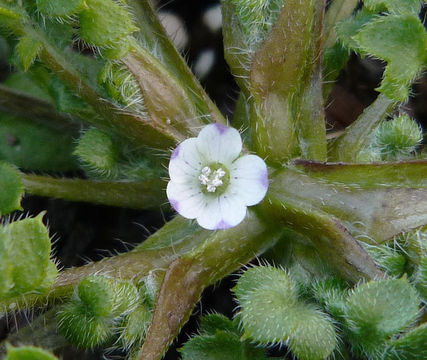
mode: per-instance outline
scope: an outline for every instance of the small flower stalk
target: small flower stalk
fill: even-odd
[[[173,208],[182,216],[189,219],[196,219],[199,225],[210,230],[226,229],[236,226],[245,218],[247,206],[258,204],[265,197],[268,187],[268,175],[266,163],[259,157],[255,155],[248,155],[240,156],[242,149],[242,141],[239,133],[236,129],[216,123],[207,126],[202,129],[197,138],[190,138],[179,144],[172,154],[169,166],[170,181],[167,187],[167,196]]]

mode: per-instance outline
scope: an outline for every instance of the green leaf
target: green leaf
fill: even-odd
[[[133,25],[131,15],[121,6],[111,0],[86,0],[87,8],[78,14],[80,22],[80,35],[83,40],[92,45],[103,47],[113,47],[122,42],[126,41],[126,37],[138,29]]]
[[[117,149],[110,136],[103,132],[95,128],[86,131],[78,141],[78,145],[73,153],[78,156],[83,164],[90,174],[96,175],[102,177],[113,177],[115,174],[119,154]]]
[[[422,9],[423,0],[364,0],[364,6],[370,10],[374,11],[379,12],[387,10],[393,14],[413,14],[418,15]]]
[[[22,208],[20,203],[22,198],[24,189],[21,177],[18,171],[14,169],[11,165],[0,161],[0,189],[4,189],[0,193],[0,216],[11,212],[15,210],[21,210]]]
[[[426,49],[427,39],[424,27],[417,16],[409,14],[407,15],[393,15],[378,17],[365,25],[359,33],[353,37],[361,50],[382,60],[387,61],[387,65],[382,83],[378,90],[390,98],[399,101],[406,101],[409,95],[409,86],[419,75],[423,68],[426,58]]]
[[[43,14],[50,17],[68,17],[76,13],[84,8],[83,3],[84,5],[84,0],[57,0],[53,1],[49,0],[37,0],[36,2],[38,10]]]
[[[397,339],[392,341],[385,355],[384,359],[391,360],[418,360],[427,358],[427,323],[424,323]]]
[[[41,285],[47,274],[49,263],[51,247],[51,243],[48,231],[42,220],[44,213],[42,213],[34,218],[28,218],[5,225],[1,231],[5,234],[7,253],[13,267],[12,273],[14,282],[13,295],[18,295],[32,290]]]
[[[225,316],[220,314],[216,314],[214,313],[201,317],[200,329],[199,330],[201,335],[215,335],[217,331],[227,331],[234,334],[239,335],[240,333],[238,328],[234,322]]]
[[[313,305],[309,305],[303,304],[292,310],[295,314],[294,323],[294,327],[290,335],[290,339],[289,346],[292,352],[301,360],[320,360],[328,358],[333,352],[337,345],[337,338],[334,326],[331,320],[327,315],[323,313]]]
[[[28,70],[37,57],[42,45],[40,41],[34,39],[29,36],[23,36],[19,41],[16,48],[18,54],[23,66],[25,72]]]
[[[7,352],[6,356],[4,360],[57,360],[59,359],[49,352],[40,348],[29,346],[14,347],[8,346],[7,348]]]
[[[254,291],[258,291],[259,288],[263,288],[266,286],[271,286],[275,284],[279,284],[276,290],[284,295],[284,296],[290,304],[296,301],[298,295],[296,286],[286,272],[273,266],[255,266],[245,271],[239,279],[236,285],[232,290],[239,302],[247,298]]]
[[[253,351],[246,355],[244,344],[240,342],[239,338],[237,335],[222,331],[218,331],[215,335],[204,335],[196,336],[187,341],[180,350],[183,360],[198,360],[202,359],[209,360],[265,360],[264,349],[250,349]],[[246,356],[250,354],[251,357]]]
[[[23,169],[30,170],[53,171],[68,171],[78,169],[77,161],[72,154],[75,144],[72,136],[63,131],[57,130],[43,126],[36,122],[28,120],[23,118],[6,115],[0,115],[0,136],[2,141],[0,141],[0,160],[5,160]]]
[[[368,23],[375,18],[376,14],[367,10],[364,8],[356,13],[355,15],[348,18],[340,22],[336,25],[336,29],[337,35],[340,40],[345,47],[349,50],[359,50],[359,44],[354,40],[354,36],[362,29],[364,25]]]
[[[418,306],[420,301],[414,287],[404,278],[398,279],[387,279],[365,283],[356,287],[348,297],[345,317],[350,339],[354,347],[360,351],[368,355],[373,353],[383,346],[388,338],[404,330],[416,319],[419,310]]]

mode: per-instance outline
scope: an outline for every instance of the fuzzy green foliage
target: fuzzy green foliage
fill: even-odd
[[[419,75],[425,64],[426,58],[426,51],[427,36],[423,25],[419,20],[418,16],[410,14],[393,15],[378,17],[366,24],[353,38],[358,43],[358,47],[364,54],[368,54],[383,60],[387,61],[387,65],[382,83],[378,90],[390,98],[399,101],[406,101],[409,95],[409,86]]]
[[[414,284],[418,291],[424,303],[427,303],[427,255],[424,255],[416,271],[414,280]]]
[[[77,288],[77,294],[81,301],[86,307],[88,313],[93,314],[94,317],[102,317],[110,314],[114,305],[114,298],[111,296],[112,292],[111,281],[105,277],[97,276],[93,276],[84,279],[80,282]]]
[[[336,319],[343,319],[345,313],[346,305],[346,300],[348,293],[348,286],[342,281],[338,279],[332,278],[325,279],[315,282],[312,286],[313,295],[317,302],[319,302],[326,311],[332,316]]]
[[[63,307],[62,311],[58,313],[58,329],[66,338],[71,344],[81,348],[93,348],[106,343],[113,338],[114,330],[114,320],[112,316],[96,317],[92,313],[88,312],[87,306],[75,298]]]
[[[418,314],[419,298],[417,292],[413,286],[409,284],[407,279],[404,277],[400,279],[389,279],[369,282],[360,285],[355,288],[348,297],[345,311],[346,325],[349,339],[355,352],[369,356],[376,356],[384,350],[388,340],[394,335],[404,330],[413,323]]]
[[[0,115],[0,136],[2,140],[0,143],[0,160],[5,160],[23,169],[30,170],[53,171],[69,171],[77,168],[77,163],[72,154],[75,145],[73,139],[68,135],[62,132],[42,126],[24,118],[5,115]]]
[[[359,50],[359,46],[358,42],[353,38],[361,29],[365,25],[375,18],[376,15],[375,12],[370,11],[365,8],[361,9],[363,10],[358,11],[355,15],[344,20],[340,22],[336,25],[336,29],[337,35],[341,43],[349,50]]]
[[[140,88],[135,78],[126,67],[117,64],[109,61],[103,68],[99,78],[100,83],[104,86],[110,97],[123,106],[135,108],[140,111],[144,111],[143,101]]]
[[[6,355],[4,360],[59,360],[54,355],[47,351],[33,346],[24,346],[16,347],[8,346]]]
[[[236,14],[240,21],[243,31],[247,38],[249,44],[254,45],[259,44],[274,24],[276,20],[280,10],[283,5],[284,0],[253,0],[249,1],[235,0],[231,0],[236,10]]]
[[[140,304],[131,312],[127,316],[124,321],[124,325],[119,338],[119,342],[124,349],[138,348],[142,345],[148,330],[150,324],[152,319],[152,310],[145,304]]]
[[[219,360],[262,360],[266,359],[265,352],[263,349],[255,347],[254,345],[240,339],[240,333],[236,324],[226,317],[218,314],[211,314],[201,318],[200,335],[195,336],[185,343],[185,344],[180,350],[183,360],[196,360],[200,359]]]
[[[70,343],[82,348],[92,348],[111,342],[118,329],[118,324],[123,322],[123,317],[134,312],[138,305],[139,295],[137,288],[131,282],[119,280],[102,276],[98,276],[94,275],[86,278],[81,281],[77,287],[72,299],[66,304],[58,314],[58,329],[67,339]],[[128,345],[131,340],[127,338],[128,342],[124,344]],[[136,342],[137,338],[132,340]]]
[[[397,339],[392,341],[390,345],[385,354],[384,359],[391,360],[414,360],[423,359],[427,358],[427,323],[424,323]]]
[[[384,11],[388,11],[393,14],[403,14],[408,13],[417,15],[421,10],[422,5],[424,0],[407,0],[403,1],[399,0],[364,0],[364,6],[369,9],[377,12]]]
[[[391,246],[385,245],[379,246],[365,246],[368,252],[373,258],[378,265],[390,276],[398,277],[402,276],[406,269],[407,264],[407,260],[401,251]]]
[[[0,232],[1,243],[0,248],[2,255],[2,265],[0,269],[0,282],[4,287],[1,294],[3,298],[13,298],[34,291],[48,290],[52,284],[56,277],[56,267],[50,260],[51,244],[48,231],[42,221],[43,213],[34,218],[28,218],[7,224],[1,227]],[[24,258],[25,262],[19,261]]]
[[[247,270],[242,276],[233,290],[240,306],[239,318],[244,329],[244,338],[252,340],[262,344],[288,344],[293,353],[301,359],[325,359],[333,352],[337,344],[335,329],[329,317],[313,304],[308,304],[299,300],[296,285],[285,271],[269,266],[261,266]]]
[[[7,189],[7,191],[0,191],[0,216],[12,212],[12,211],[21,209],[21,199],[23,195],[23,184],[19,172],[12,166],[4,162],[0,162],[0,189]]]
[[[112,48],[117,48],[121,42],[126,42],[126,37],[138,29],[133,24],[130,14],[121,6],[111,0],[86,0],[87,8],[78,14],[80,22],[80,29],[79,33],[82,40],[93,46]]]
[[[88,130],[81,136],[75,149],[74,154],[79,158],[87,172],[91,175],[102,177],[112,177],[115,175],[117,163],[119,155],[118,151],[110,136],[103,132],[95,128]]]
[[[84,0],[57,0],[53,1],[47,0],[36,0],[37,7],[40,12],[44,15],[51,17],[57,17],[61,18],[64,17],[68,17],[75,14],[80,10],[84,9]]]
[[[382,160],[401,160],[410,158],[413,153],[423,140],[423,133],[421,128],[415,121],[405,114],[402,114],[391,120],[383,122],[377,130],[374,142],[374,147],[378,149],[381,155]]]
[[[40,50],[42,46],[42,43],[28,36],[25,36],[20,39],[16,48],[19,57],[23,67],[24,71],[27,71],[33,63],[37,57]]]

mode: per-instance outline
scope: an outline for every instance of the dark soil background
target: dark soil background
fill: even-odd
[[[151,233],[162,226],[172,215],[167,204],[159,212],[138,211],[79,203],[75,203],[29,196],[22,201],[25,212],[33,216],[47,209],[46,220],[55,239],[55,253],[62,267],[79,266],[90,260],[95,261],[116,252],[123,252],[141,242]],[[225,115],[231,116],[238,93],[237,88],[223,58],[221,31],[212,32],[203,21],[205,11],[218,4],[217,0],[174,0],[159,2],[162,12],[172,12],[182,19],[189,40],[182,52],[190,64],[195,65],[201,52],[214,50],[215,57],[214,65],[202,80],[203,85]],[[342,72],[327,104],[327,113],[328,127],[330,131],[342,129],[356,119],[363,109],[373,101],[377,95],[374,89],[379,85],[382,74],[382,63],[353,56]],[[188,337],[197,331],[197,320],[199,315],[216,311],[231,317],[235,306],[229,290],[234,284],[235,276],[230,276],[204,292],[201,301],[190,320],[166,355],[166,360],[179,359],[177,350]],[[424,128],[427,124],[427,76],[414,85],[414,98],[404,107],[410,114],[420,121]],[[69,348],[61,356],[65,359],[101,359],[103,354],[87,353],[76,353]],[[3,319],[0,323],[0,339],[3,339],[14,325],[15,321],[8,322]],[[0,63],[0,79],[4,79],[9,70],[9,66]],[[26,324],[26,317],[18,314],[16,322],[20,327]],[[270,354],[277,356],[286,354],[285,350],[272,349]],[[111,354],[116,358],[121,358],[121,354]]]

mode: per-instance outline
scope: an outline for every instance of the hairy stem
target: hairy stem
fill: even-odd
[[[347,127],[343,135],[337,138],[331,145],[329,153],[329,161],[357,162],[359,154],[370,142],[373,131],[378,127],[381,122],[393,109],[395,104],[393,100],[382,94],[380,94],[374,102],[368,107],[364,111],[354,123]]]
[[[44,196],[72,201],[90,202],[91,203],[137,209],[158,209],[165,201],[165,193],[157,179],[143,182],[126,182],[98,181],[79,179],[55,178],[51,177],[26,174],[22,174],[22,178],[24,186],[25,192],[32,195]]]

